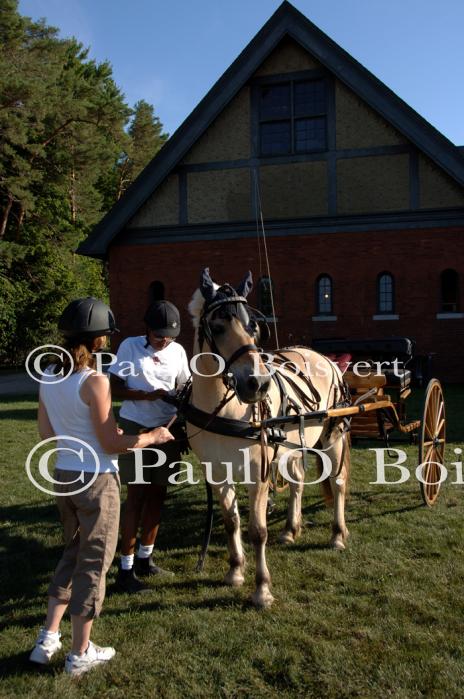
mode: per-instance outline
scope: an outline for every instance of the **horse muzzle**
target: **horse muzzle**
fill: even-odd
[[[263,400],[267,394],[270,386],[270,376],[256,376],[236,371],[238,372],[233,372],[231,379],[233,383],[235,391],[239,399],[245,403],[255,403]]]

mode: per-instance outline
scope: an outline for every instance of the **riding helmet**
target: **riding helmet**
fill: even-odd
[[[109,306],[98,299],[93,297],[86,297],[74,300],[65,308],[58,322],[58,327],[62,334],[68,338],[84,336],[89,338],[112,334],[119,331],[116,327],[114,315]]]
[[[145,314],[144,319],[147,326],[162,337],[178,337],[181,328],[180,319],[180,315],[178,310],[175,305],[168,301],[164,300],[159,300],[150,305]]]

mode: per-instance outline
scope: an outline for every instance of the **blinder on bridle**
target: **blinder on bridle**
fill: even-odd
[[[229,284],[224,284],[208,299],[205,294],[205,303],[200,321],[200,345],[205,338],[214,354],[221,356],[214,338],[214,328],[212,324],[216,320],[222,319],[231,321],[233,317],[239,321],[245,330],[255,342],[266,343],[270,337],[270,330],[264,315],[258,310],[248,305],[246,297],[240,294],[240,287],[237,291]],[[241,356],[249,351],[261,352],[261,348],[254,344],[246,344],[239,348],[232,356],[225,360],[224,376],[227,377],[231,365]],[[246,281],[241,286],[247,294],[251,289],[251,277],[247,286]]]

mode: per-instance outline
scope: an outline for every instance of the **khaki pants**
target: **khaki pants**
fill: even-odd
[[[55,470],[55,492],[71,494],[57,497],[56,501],[64,528],[65,548],[48,590],[49,595],[69,604],[70,614],[87,618],[99,616],[105,595],[106,574],[113,560],[117,545],[120,505],[120,482],[118,473],[104,473],[99,475],[90,487],[75,496],[71,492],[81,487],[92,479],[93,473],[84,473],[84,482],[72,483],[80,474],[76,471]]]

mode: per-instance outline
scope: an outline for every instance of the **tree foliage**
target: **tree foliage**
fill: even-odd
[[[83,295],[107,296],[105,270],[101,262],[77,256],[73,252],[95,224],[123,193],[161,146],[167,137],[151,105],[141,100],[131,110],[113,79],[110,63],[104,62],[99,64],[89,58],[89,52],[75,38],[60,39],[56,29],[47,25],[43,20],[36,22],[17,13],[17,0],[0,0],[0,362],[19,363],[34,344],[49,341],[53,336],[57,318],[69,299]]]

